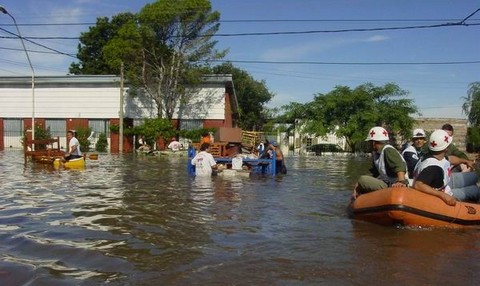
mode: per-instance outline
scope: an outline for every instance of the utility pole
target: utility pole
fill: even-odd
[[[123,154],[123,136],[124,132],[123,127],[123,120],[124,114],[123,110],[124,106],[124,64],[122,61],[121,65],[120,76],[121,77],[120,82],[120,105],[119,116],[120,120],[119,125],[119,154]]]
[[[24,42],[23,38],[20,32],[19,28],[15,19],[3,6],[0,6],[0,12],[9,16],[10,16],[14,23],[17,31],[18,35],[17,35],[20,40],[31,70],[31,93],[32,107],[31,128],[32,140],[36,139],[35,138],[35,72]],[[35,144],[32,144],[32,151],[36,150],[35,149]]]

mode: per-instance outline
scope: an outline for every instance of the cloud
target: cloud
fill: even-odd
[[[287,46],[282,46],[281,48],[275,47],[266,50],[261,56],[261,60],[274,61],[278,61],[299,60],[307,58],[312,59],[312,57],[318,57],[318,55],[324,52],[338,48],[342,48],[359,43],[371,43],[387,41],[390,38],[382,35],[375,35],[367,38],[334,38],[327,41],[324,40],[320,41],[312,41],[308,42],[302,41],[297,41],[295,44]]]
[[[265,60],[279,61],[284,60],[296,60],[308,57],[312,54],[317,54],[321,52],[329,50],[342,45],[348,40],[342,39],[336,39],[328,42],[324,41],[306,42],[297,42],[297,44],[292,45],[288,46],[284,46],[280,48],[276,47],[268,49],[261,55],[261,58]]]
[[[378,42],[385,41],[389,39],[390,38],[382,35],[375,35],[373,36],[372,36],[364,40],[364,42]]]

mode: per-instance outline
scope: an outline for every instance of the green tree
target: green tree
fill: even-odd
[[[96,151],[102,152],[106,152],[107,151],[108,143],[107,137],[105,133],[100,133],[98,140],[95,146]]]
[[[469,121],[472,125],[479,126],[480,124],[480,82],[476,82],[469,84],[469,88],[466,97],[462,97],[465,101],[462,107],[463,111],[467,116]]]
[[[302,132],[321,136],[333,131],[339,136],[345,136],[347,144],[354,151],[357,143],[363,142],[369,129],[374,126],[383,126],[390,130],[392,135],[398,132],[402,135],[408,136],[414,123],[414,119],[410,115],[418,112],[411,99],[406,98],[407,92],[401,89],[395,83],[389,83],[382,86],[375,86],[369,82],[352,89],[346,86],[338,86],[332,91],[326,94],[317,94],[312,101],[304,104],[292,103],[284,107],[287,120],[302,120]]]
[[[131,13],[123,13],[113,16],[111,21],[106,17],[98,18],[95,26],[90,27],[88,32],[81,33],[80,40],[78,47],[77,57],[80,61],[77,63],[73,63],[70,65],[69,72],[73,74],[118,74],[120,70],[116,67],[112,67],[105,59],[103,51],[104,46],[113,38],[116,36],[120,28],[124,25],[135,20],[135,15]]]
[[[138,135],[143,135],[147,143],[151,145],[159,139],[161,138],[166,139],[170,138],[176,135],[175,130],[170,120],[166,119],[158,118],[154,118],[150,119],[145,119],[141,125],[134,127],[133,134]]]
[[[152,3],[145,5],[137,15],[137,21],[130,21],[122,26],[114,37],[103,48],[104,57],[112,68],[119,70],[122,61],[125,65],[126,76],[131,85],[136,86],[137,95],[144,96],[156,103],[157,117],[171,119],[179,104],[186,103],[195,92],[191,87],[197,85],[201,80],[201,76],[206,62],[224,57],[226,51],[219,52],[215,48],[217,41],[213,41],[212,38],[219,28],[220,13],[212,11],[210,0],[158,0]]]
[[[90,136],[92,129],[89,127],[85,127],[77,126],[75,129],[76,133],[76,137],[78,140],[80,144],[80,148],[82,152],[89,152],[90,150],[90,142],[88,139],[89,135]]]
[[[257,81],[245,71],[239,68],[235,67],[230,63],[223,63],[225,64],[213,67],[212,72],[215,74],[232,74],[235,85],[235,91],[238,103],[240,116],[239,121],[239,127],[246,130],[261,130],[267,118],[268,114],[265,113],[265,104],[269,102],[275,95],[269,91],[264,81]]]

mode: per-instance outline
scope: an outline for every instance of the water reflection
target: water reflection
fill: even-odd
[[[146,157],[101,155],[98,161],[88,161],[86,170],[61,170],[24,163],[20,152],[0,152],[0,285],[112,284],[117,285],[261,285],[265,284],[296,285],[363,285],[372,283],[397,285],[478,284],[479,230],[460,231],[395,229],[348,220],[345,211],[351,189],[358,175],[369,167],[365,158],[336,157],[287,158],[289,174],[273,178],[269,176],[193,178],[188,176],[185,157]]]

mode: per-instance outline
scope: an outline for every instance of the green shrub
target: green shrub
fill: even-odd
[[[101,152],[105,152],[107,151],[108,143],[107,138],[105,133],[101,133],[99,136],[98,140],[95,146],[96,151]]]
[[[90,150],[90,142],[88,139],[89,135],[90,136],[92,129],[89,127],[76,127],[75,129],[76,133],[76,137],[78,140],[80,144],[80,148],[82,151],[83,152],[89,152]]]

